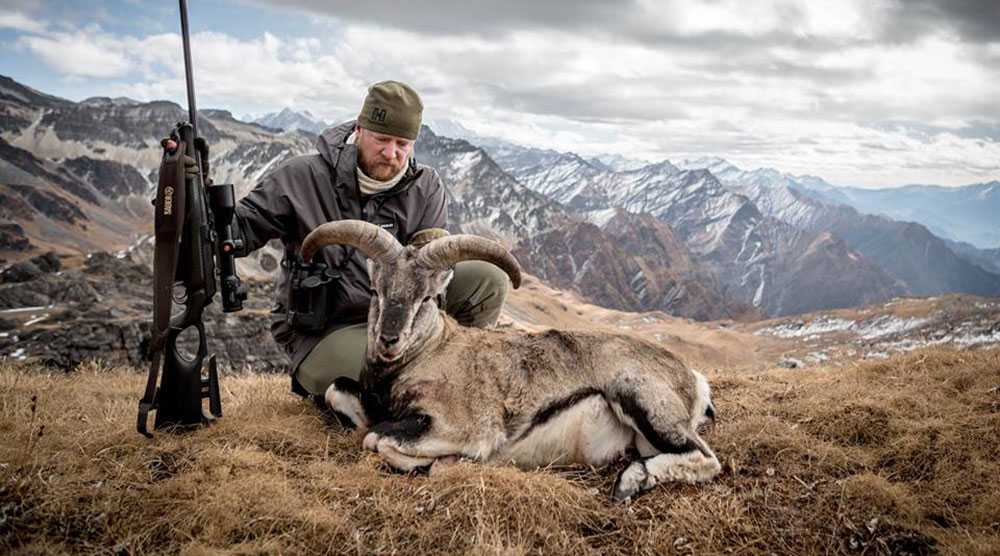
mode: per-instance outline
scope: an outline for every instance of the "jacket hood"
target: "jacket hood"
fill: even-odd
[[[354,130],[356,126],[356,120],[350,120],[329,128],[322,132],[317,140],[316,145],[317,149],[321,155],[331,166],[336,167],[341,152],[345,147],[356,148],[354,145],[347,145],[346,140]]]

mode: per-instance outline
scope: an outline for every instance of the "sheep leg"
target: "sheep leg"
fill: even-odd
[[[636,431],[636,447],[642,457],[634,461],[620,473],[613,488],[612,497],[615,501],[624,501],[650,489],[663,482],[674,481],[693,483],[710,480],[720,472],[721,466],[715,454],[691,426],[692,421],[686,410],[679,412],[678,407],[684,407],[680,399],[668,393],[673,391],[665,388],[649,388],[644,388],[617,390],[612,407],[622,420]]]
[[[353,424],[355,428],[363,432],[367,431],[370,425],[369,420],[364,410],[360,399],[361,387],[356,381],[346,377],[338,377],[328,388],[325,394],[325,400],[330,410],[339,416],[342,423],[346,421]]]
[[[440,458],[456,457],[460,452],[460,447],[437,439],[428,433],[430,420],[427,416],[418,414],[395,421],[382,422],[374,426],[363,439],[363,448],[378,453],[395,469],[406,472],[429,466]]]
[[[435,458],[423,457],[416,457],[403,453],[398,447],[394,440],[388,437],[380,436],[373,432],[369,432],[364,439],[364,444],[365,448],[378,453],[380,457],[394,469],[399,471],[406,472],[427,468],[435,462]]]

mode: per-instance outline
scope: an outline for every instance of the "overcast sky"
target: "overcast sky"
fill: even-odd
[[[404,3],[384,0],[192,1],[191,14],[199,107],[227,108],[239,115],[275,111],[287,106],[334,120],[356,114],[368,83],[395,78],[412,84],[424,97],[425,119],[451,119],[478,133],[581,154],[615,153],[654,161],[719,155],[746,169],[768,166],[796,174],[814,174],[838,184],[874,187],[919,183],[957,185],[1000,178],[1000,0],[727,1],[461,0]],[[95,96],[126,96],[141,100],[168,99],[185,104],[176,2],[0,0],[0,72],[38,89],[74,100]]]

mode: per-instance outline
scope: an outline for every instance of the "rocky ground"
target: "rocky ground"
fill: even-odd
[[[99,360],[110,365],[129,365],[140,367],[148,360],[147,348],[150,336],[152,276],[149,267],[131,254],[94,253],[74,268],[62,268],[61,260],[50,253],[12,265],[3,272],[0,287],[0,355],[12,359],[37,361],[49,367],[70,371],[84,361]],[[273,291],[270,281],[248,281],[251,296],[243,312],[223,314],[217,304],[206,310],[205,321],[210,353],[219,354],[221,361],[236,369],[250,367],[258,371],[281,371],[285,364],[284,354],[269,337],[270,307]],[[182,338],[181,348],[194,351],[195,339]]]
[[[780,364],[794,368],[826,362],[846,364],[859,359],[884,359],[893,354],[933,346],[947,346],[959,349],[976,349],[1000,344],[1000,299],[952,294],[944,296],[927,298],[898,298],[888,302],[855,309],[817,312],[791,318],[777,319],[744,325],[739,328],[757,336],[791,341],[788,349]]]

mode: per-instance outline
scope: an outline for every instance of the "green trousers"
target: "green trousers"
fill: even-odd
[[[501,312],[509,288],[509,278],[501,269],[492,264],[481,261],[463,261],[455,266],[454,275],[446,291],[445,309],[460,325],[483,328],[495,324]],[[321,396],[336,378],[344,376],[357,380],[364,366],[367,343],[367,323],[361,323],[336,330],[320,341],[306,357],[295,372],[295,379],[308,393]]]

